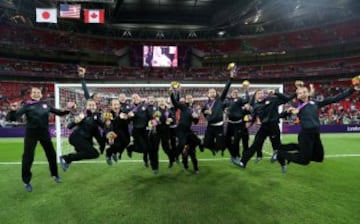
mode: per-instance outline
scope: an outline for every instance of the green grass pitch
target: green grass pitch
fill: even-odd
[[[271,164],[267,158],[257,164],[253,161],[249,162],[248,167],[244,170],[236,167],[230,163],[228,153],[222,158],[220,154],[214,157],[208,152],[198,153],[200,170],[198,175],[183,171],[181,165],[176,165],[171,169],[167,169],[167,162],[160,163],[160,173],[154,176],[150,169],[144,167],[139,154],[130,160],[123,155],[124,159],[111,166],[106,164],[103,156],[94,163],[73,163],[65,174],[59,167],[63,183],[57,184],[50,178],[43,151],[39,145],[36,151],[36,162],[33,166],[33,193],[26,192],[21,181],[21,168],[20,164],[23,145],[23,139],[0,139],[0,223],[31,223],[60,223],[64,224],[95,223],[120,223],[191,224],[204,223],[209,224],[246,223],[251,224],[282,223],[317,224],[342,223],[346,224],[359,223],[360,217],[360,134],[323,134],[322,138],[325,149],[326,158],[323,163],[312,163],[308,166],[289,164],[287,174],[281,174],[279,164]],[[283,135],[283,142],[290,142],[296,140],[296,135]],[[161,151],[161,159],[165,159],[164,155]]]

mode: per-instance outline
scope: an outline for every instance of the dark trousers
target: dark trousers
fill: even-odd
[[[178,141],[177,148],[176,146],[176,151],[174,153],[175,158],[179,158],[179,157],[184,149],[186,144],[187,144],[187,137],[189,132],[191,132],[191,130],[186,130],[181,128],[177,128],[176,133]]]
[[[117,138],[114,139],[114,143],[106,150],[106,157],[110,157],[113,154],[119,153],[121,156],[125,149],[129,144],[130,142],[130,135],[128,131],[127,132],[122,130],[122,131],[115,133],[117,134]]]
[[[144,160],[145,164],[148,164],[148,132],[145,127],[143,128],[133,128],[132,134],[134,139],[134,151],[136,152],[143,153],[143,162]]]
[[[176,144],[177,146],[177,141],[176,128],[169,128],[170,140],[170,147],[174,157],[175,157],[175,154],[177,153],[175,153],[177,149],[175,148],[177,148]],[[176,159],[178,159],[177,157]]]
[[[240,122],[242,123],[228,123],[227,125],[226,140],[226,144],[232,157],[240,157],[240,140],[242,140],[243,152],[248,150],[249,148],[249,133],[247,128],[246,127],[244,122]]]
[[[177,131],[178,145],[175,154],[175,158],[178,158],[180,154],[181,156],[182,154],[182,159],[184,166],[185,169],[189,168],[188,167],[188,156],[190,156],[193,164],[194,170],[198,170],[198,162],[196,158],[196,146],[200,145],[201,141],[197,135],[190,129],[186,129],[180,128],[178,126]],[[184,152],[185,147],[186,146],[189,148],[185,151]]]
[[[159,138],[160,138],[162,148],[171,163],[175,161],[174,156],[174,150],[172,150],[171,143],[171,141],[170,128],[166,127],[160,126],[157,133]],[[176,142],[176,139],[175,140]],[[176,145],[175,146],[176,148]]]
[[[223,151],[225,150],[225,142],[224,129],[223,125],[217,126],[208,125],[205,133],[204,142],[204,146],[212,151],[216,151],[215,152],[220,150]]]
[[[51,176],[58,176],[58,172],[56,158],[56,153],[49,134],[48,129],[38,129],[34,130],[30,129],[26,129],[24,141],[24,151],[22,157],[22,179],[25,184],[30,183],[32,175],[31,169],[34,159],[35,150],[38,140],[42,146],[44,150],[49,164],[50,172]]]
[[[71,153],[63,156],[63,158],[66,162],[70,164],[71,162],[86,159],[94,159],[99,157],[99,153],[97,149],[93,146],[92,139],[89,139],[85,138],[81,135],[75,132],[74,132],[70,135],[69,140],[70,144],[74,146],[75,150],[75,153]]]
[[[280,146],[281,143],[280,138],[280,131],[279,127],[277,123],[264,123],[266,124],[262,124],[258,132],[256,133],[254,141],[249,150],[243,152],[243,156],[241,160],[245,165],[257,151],[257,157],[262,157],[262,149],[264,142],[267,137],[270,137],[271,145],[272,143],[273,150],[278,150]]]
[[[182,155],[182,162],[185,169],[187,169],[189,168],[188,163],[188,157],[190,156],[191,161],[193,166],[194,171],[198,171],[199,169],[198,165],[198,161],[196,157],[196,146],[200,145],[201,143],[201,141],[195,133],[192,132],[188,134],[187,139],[187,150],[183,150]]]
[[[153,170],[157,170],[159,167],[159,155],[158,155],[160,143],[161,141],[161,145],[163,149],[163,150],[168,157],[170,163],[173,163],[175,159],[174,158],[174,154],[170,147],[170,136],[169,129],[166,127],[159,127],[155,129],[157,130],[155,131],[150,131],[149,134],[149,154],[150,164]]]
[[[150,131],[149,134],[149,141],[148,139],[149,145],[149,155],[150,165],[153,171],[154,170],[158,170],[159,168],[159,152],[160,138],[159,134],[153,131]]]
[[[301,131],[298,136],[298,144],[290,143],[292,144],[284,144],[280,145],[280,153],[281,157],[291,162],[297,163],[302,165],[306,165],[310,163],[310,161],[321,162],[324,160],[324,151],[319,132],[307,132]]]

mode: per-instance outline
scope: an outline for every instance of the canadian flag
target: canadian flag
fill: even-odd
[[[84,9],[84,22],[87,23],[104,23],[105,10],[103,9]]]
[[[41,23],[57,23],[57,9],[55,8],[36,8],[36,22]]]

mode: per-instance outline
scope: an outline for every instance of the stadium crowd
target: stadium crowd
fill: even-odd
[[[237,72],[237,77],[244,79],[250,79],[255,80],[287,78],[323,76],[329,76],[341,74],[351,74],[360,72],[360,57],[350,57],[346,58],[282,64],[254,65],[248,65],[241,66]],[[88,73],[88,79],[97,80],[122,80],[131,81],[140,79],[150,81],[166,80],[205,81],[221,81],[225,80],[226,74],[226,67],[209,67],[182,69],[180,68],[153,68],[110,66],[100,66],[90,65],[87,67]],[[76,77],[75,70],[76,65],[72,64],[11,59],[5,58],[0,58],[0,74],[9,76],[16,75],[26,77],[35,77],[73,79]]]

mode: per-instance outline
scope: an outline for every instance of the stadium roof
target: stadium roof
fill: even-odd
[[[360,1],[356,0],[240,0],[72,0],[65,1],[57,0],[36,0],[32,1],[14,0],[5,0],[0,2],[1,9],[6,15],[13,16],[18,14],[29,18],[34,26],[47,27],[64,30],[130,38],[151,39],[183,39],[229,37],[244,35],[252,35],[275,32],[279,32],[303,28],[316,25],[357,18],[360,7]],[[56,25],[35,23],[35,7],[55,7],[60,2],[81,2],[83,8],[104,8],[106,12],[106,25],[85,24],[81,21],[60,19]]]

